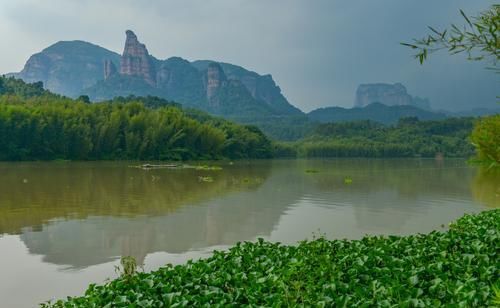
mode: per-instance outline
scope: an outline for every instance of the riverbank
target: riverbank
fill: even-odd
[[[52,303],[54,307],[106,306],[125,307],[131,305],[159,307],[175,305],[185,306],[214,305],[297,305],[348,306],[373,305],[390,306],[395,305],[415,307],[454,304],[466,306],[483,306],[494,305],[500,298],[499,290],[500,260],[498,253],[498,242],[500,238],[500,210],[493,210],[474,215],[466,215],[450,225],[449,231],[398,237],[366,237],[360,240],[328,240],[321,238],[302,242],[295,246],[287,246],[260,240],[254,243],[240,243],[226,252],[216,252],[209,258],[174,267],[169,265],[156,271],[123,276],[104,285],[91,285],[83,296]]]

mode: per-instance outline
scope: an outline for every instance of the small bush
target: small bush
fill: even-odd
[[[477,156],[480,161],[492,164],[500,165],[500,114],[497,115],[485,117],[480,120],[476,124],[472,133],[471,139],[477,151]]]

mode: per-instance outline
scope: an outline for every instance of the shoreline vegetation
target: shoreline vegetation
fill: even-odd
[[[469,137],[477,120],[473,118],[454,118],[432,121],[420,121],[414,117],[400,119],[396,125],[389,126],[370,121],[318,124],[309,136],[294,142],[278,142],[274,144],[273,154],[277,157],[291,157],[308,158],[331,157],[394,158],[406,158],[415,157],[432,158],[453,157],[468,158],[474,155],[474,148]]]
[[[498,164],[500,159],[499,136],[500,115],[481,118],[451,118],[433,121],[422,121],[414,117],[400,119],[398,123],[390,126],[368,121],[333,123],[312,123],[306,128],[283,124],[282,129],[292,128],[304,131],[302,139],[289,142],[269,139],[257,126],[239,124],[192,109],[185,109],[179,104],[155,97],[121,97],[101,103],[90,103],[87,97],[73,99],[54,94],[44,89],[41,83],[27,84],[20,80],[0,76],[0,161],[71,160],[97,160],[176,161],[201,160],[273,158],[328,158],[332,157],[395,158],[421,157],[428,158],[456,157],[471,158],[477,152],[479,160]]]
[[[219,171],[223,169],[221,166],[213,165],[204,165],[196,164],[198,165],[180,164],[171,163],[165,164],[156,164],[144,163],[146,164],[136,165],[132,165],[128,167],[135,168],[146,170],[157,169],[193,169],[199,171]]]
[[[91,284],[84,295],[40,304],[44,307],[162,307],[215,305],[220,306],[291,306],[302,305],[350,307],[358,306],[403,307],[445,306],[450,305],[460,307],[484,307],[500,305],[500,257],[498,253],[498,243],[500,239],[500,210],[496,209],[473,215],[465,215],[449,226],[449,230],[406,236],[367,236],[360,240],[328,240],[322,237],[300,242],[294,247],[260,240],[253,242],[238,243],[227,251],[215,251],[211,257],[176,266],[168,265],[150,273],[137,272],[126,257],[122,259],[121,277],[102,285]]]

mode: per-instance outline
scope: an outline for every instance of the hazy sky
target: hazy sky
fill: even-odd
[[[410,94],[430,98],[433,107],[455,110],[479,107],[498,107],[495,97],[498,93],[500,77],[484,69],[485,63],[465,61],[463,56],[449,57],[444,54],[434,55],[422,67],[411,57],[412,51],[398,44],[411,38],[424,36],[427,32],[426,25],[442,28],[452,22],[463,23],[459,13],[460,7],[472,16],[495,2],[484,0],[414,0],[343,0],[181,0],[175,1],[135,0],[0,0],[0,73],[20,71],[29,56],[60,40],[85,40],[120,53],[122,52],[126,29],[132,29],[155,57],[162,59],[174,56],[180,56],[189,60],[208,59],[237,64],[262,74],[270,73],[291,103],[306,111],[322,106],[352,107],[356,88],[361,83],[384,82],[401,82],[407,86]]]

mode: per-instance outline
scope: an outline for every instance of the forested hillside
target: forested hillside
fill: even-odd
[[[307,157],[433,157],[437,156],[454,157],[470,157],[475,153],[469,137],[475,122],[474,118],[451,118],[433,121],[421,121],[416,117],[401,118],[395,125],[386,125],[370,121],[362,121],[318,124],[310,121],[304,116],[270,118],[257,124],[273,135],[276,140],[298,140],[293,142],[272,142],[256,126],[236,124],[195,109],[183,109],[179,104],[156,97],[120,97],[100,103],[90,103],[88,97],[83,96],[75,100],[54,94],[44,89],[41,83],[29,84],[13,78],[0,78],[0,160],[46,160],[61,159],[82,160],[119,159],[154,160],[176,160],[234,158]]]
[[[0,160],[41,160],[64,159],[87,160],[109,159],[172,160],[232,158],[263,158],[271,156],[271,143],[259,129],[251,126],[242,126],[198,112],[196,117],[194,111],[184,111],[172,103],[156,98],[118,98],[114,100],[90,105],[86,96],[76,100],[52,94],[44,90],[40,84],[29,84],[10,78],[0,78]]]

